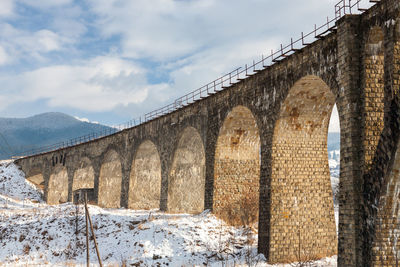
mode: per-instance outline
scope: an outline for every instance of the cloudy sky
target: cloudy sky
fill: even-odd
[[[323,24],[327,16],[333,17],[335,0],[119,0],[0,0],[0,117],[25,117],[49,111],[57,111],[109,125],[113,125],[127,121],[172,101],[176,98],[203,85],[224,73],[250,62],[271,50],[278,48],[281,42],[287,44],[291,37],[298,38],[302,31],[307,32],[313,29],[314,23]]]

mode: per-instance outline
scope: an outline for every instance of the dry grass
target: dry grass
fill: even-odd
[[[227,206],[222,210],[217,213],[216,215],[230,225],[235,226],[241,226],[252,227],[257,228],[259,204],[258,195],[256,194],[243,194],[239,200],[231,202],[231,204]]]

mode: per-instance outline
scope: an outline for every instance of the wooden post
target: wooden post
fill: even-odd
[[[87,198],[87,194],[86,191],[84,196],[85,206],[85,214],[86,230],[86,239],[87,255],[87,267],[89,267],[90,262],[89,245],[89,239],[88,222],[88,213],[86,208]]]
[[[102,263],[97,243],[96,238],[93,227],[89,212],[88,208],[87,207],[87,195],[85,191],[85,209],[87,216],[87,218],[89,221],[90,226],[94,241],[99,264],[100,266],[101,267],[103,266]]]

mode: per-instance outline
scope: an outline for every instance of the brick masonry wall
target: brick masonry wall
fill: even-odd
[[[374,234],[368,244],[373,250],[364,257],[373,263],[372,266],[396,266],[400,264],[400,247],[397,241],[399,236],[400,226],[400,218],[399,207],[400,203],[399,192],[400,183],[399,164],[399,132],[400,105],[399,101],[400,55],[400,48],[399,5],[399,1],[388,1],[387,5],[393,13],[389,16],[396,19],[389,20],[384,17],[380,24],[384,30],[385,54],[385,107],[384,128],[382,132],[373,163],[373,167],[370,172],[365,175],[369,185],[367,189],[370,193],[367,204],[368,206],[374,203],[374,209],[369,210],[368,219],[373,221],[369,230]]]
[[[224,122],[219,134],[215,155],[214,176],[214,193],[213,210],[216,215],[232,225],[257,225],[258,221],[259,189],[260,165],[260,138],[258,128],[254,117],[249,109],[243,106],[237,106],[229,113]]]
[[[361,172],[361,153],[362,149],[360,120],[361,122],[361,93],[360,72],[361,42],[359,34],[360,20],[359,16],[347,16],[337,22],[338,28],[338,39],[337,43],[338,55],[338,81],[340,89],[336,101],[339,113],[341,133],[340,179],[339,192],[339,226],[338,249],[338,266],[362,266],[362,262],[361,215],[362,204],[361,187],[362,183]]]
[[[385,189],[386,193],[380,197],[376,225],[375,239],[373,245],[373,266],[398,266],[400,263],[400,178],[400,142],[395,154],[390,173],[387,174],[389,178]]]
[[[364,121],[363,138],[365,171],[369,170],[373,161],[381,134],[384,126],[384,49],[383,45],[384,37],[383,31],[379,26],[375,26],[369,31],[364,53],[364,94],[363,98],[364,110]]]
[[[271,198],[270,259],[272,263],[281,262],[306,261],[315,258],[326,257],[337,254],[337,242],[335,221],[333,209],[333,203],[327,152],[327,133],[331,110],[336,99],[327,85],[320,78],[313,76],[307,76],[297,82],[290,90],[281,108],[280,115],[275,127],[272,151]]]

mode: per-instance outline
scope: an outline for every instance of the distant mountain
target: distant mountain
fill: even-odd
[[[17,155],[21,152],[40,147],[53,144],[95,132],[99,132],[111,129],[111,127],[93,123],[84,122],[63,113],[52,112],[50,113],[45,113],[26,118],[0,118],[0,159],[10,158],[11,155]]]

